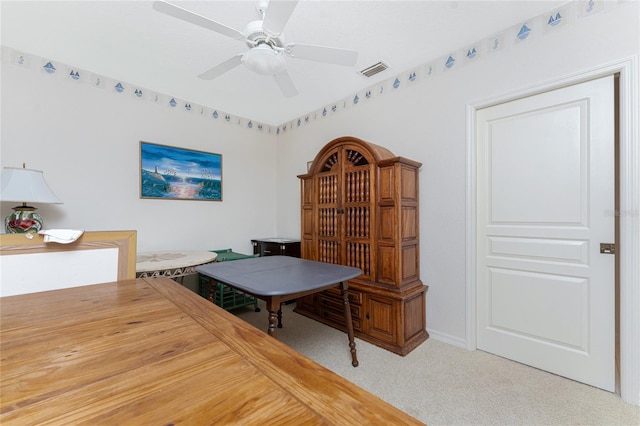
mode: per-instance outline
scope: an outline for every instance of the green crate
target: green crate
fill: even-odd
[[[247,306],[253,305],[256,312],[260,311],[257,298],[241,292],[212,279],[206,275],[199,274],[199,294],[203,297],[207,299],[226,310],[232,310]],[[225,249],[221,250],[211,250],[218,254],[216,262],[230,261],[255,257],[259,255],[249,255],[233,252],[232,249]]]
[[[216,262],[229,261],[256,257],[259,255],[248,255],[240,253],[234,252],[230,249],[226,249],[222,250],[211,250],[217,254]]]

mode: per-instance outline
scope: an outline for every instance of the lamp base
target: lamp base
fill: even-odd
[[[42,229],[43,225],[43,219],[39,214],[35,212],[36,208],[29,206],[18,206],[13,208],[14,212],[5,218],[5,229],[7,234],[36,233]]]

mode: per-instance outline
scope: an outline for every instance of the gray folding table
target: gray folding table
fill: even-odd
[[[215,280],[222,282],[232,287],[266,301],[269,314],[268,334],[277,338],[276,323],[278,328],[282,328],[282,313],[280,307],[281,303],[337,286],[341,289],[344,307],[345,316],[353,367],[358,366],[350,306],[347,292],[348,286],[348,280],[360,276],[362,272],[359,268],[332,264],[285,256],[266,256],[219,263],[213,263],[196,267],[196,271]]]

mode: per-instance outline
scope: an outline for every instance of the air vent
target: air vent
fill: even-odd
[[[381,72],[389,68],[389,67],[385,62],[381,61],[368,67],[360,71],[360,73],[367,77],[372,77],[372,76]]]

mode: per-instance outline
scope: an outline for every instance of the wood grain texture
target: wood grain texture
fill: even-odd
[[[358,294],[359,302],[352,302],[352,313],[357,337],[401,355],[407,354],[428,338],[424,300],[427,288],[420,279],[419,185],[419,162],[396,156],[385,148],[356,138],[346,136],[329,141],[317,154],[307,174],[298,176],[301,181],[301,257],[306,259],[357,267],[363,271],[362,275],[349,281],[350,294]],[[344,313],[332,303],[332,297],[325,293],[297,300],[296,312],[339,329],[344,329]],[[423,304],[413,303],[416,291],[420,291]]]
[[[169,279],[162,277],[131,280],[46,292],[0,298],[0,356],[1,360],[0,423],[4,425],[45,424],[340,424],[422,424],[414,419]]]

